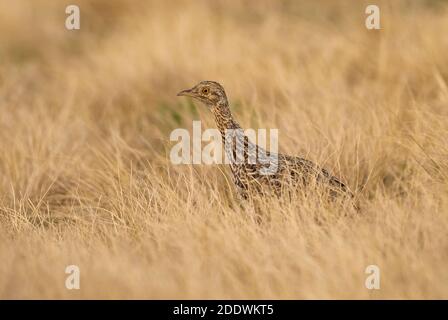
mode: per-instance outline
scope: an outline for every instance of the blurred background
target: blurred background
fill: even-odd
[[[437,101],[441,81],[446,78],[446,38],[442,36],[445,29],[446,1],[431,0],[380,2],[382,30],[366,30],[365,25],[367,1],[262,1],[256,5],[250,1],[176,1],[169,3],[158,1],[126,1],[114,0],[76,1],[81,10],[81,29],[70,31],[65,28],[65,9],[70,1],[31,1],[0,1],[0,30],[1,96],[3,108],[15,110],[9,117],[25,112],[50,114],[54,117],[68,117],[74,122],[81,122],[93,130],[116,128],[129,143],[137,143],[141,135],[156,146],[173,128],[190,124],[192,119],[198,119],[197,108],[176,98],[175,93],[204,79],[220,81],[228,91],[234,110],[244,126],[280,128],[284,151],[320,152],[327,142],[341,144],[343,138],[374,108],[380,99],[383,105],[401,99],[401,103],[407,104],[417,99],[432,100],[438,110],[445,109]],[[328,126],[321,123],[338,119],[338,126]],[[17,128],[19,120],[9,119],[8,124]],[[301,150],[291,150],[289,146],[300,146]],[[361,125],[356,130],[372,130]],[[67,134],[78,129],[65,128]],[[396,106],[395,111],[406,112]]]

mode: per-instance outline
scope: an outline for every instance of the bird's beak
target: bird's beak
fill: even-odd
[[[192,89],[188,89],[181,91],[176,95],[179,96],[188,96],[192,97],[193,96]]]

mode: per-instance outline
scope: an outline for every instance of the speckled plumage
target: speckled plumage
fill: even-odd
[[[216,124],[221,134],[224,144],[224,148],[228,159],[233,159],[230,163],[233,179],[238,195],[245,200],[252,192],[259,193],[273,193],[278,195],[295,187],[305,187],[315,181],[329,188],[330,194],[334,196],[339,194],[352,196],[346,185],[327,171],[308,160],[302,158],[276,153],[271,153],[248,140],[239,124],[235,121],[230,110],[228,100],[224,89],[219,83],[212,81],[202,81],[191,89],[181,91],[178,95],[189,96],[202,102],[210,109],[214,116]],[[241,154],[244,159],[238,162],[238,150],[243,150]],[[249,159],[256,159],[256,161],[249,161]],[[269,172],[269,168],[276,168]]]

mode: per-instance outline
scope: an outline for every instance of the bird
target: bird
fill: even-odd
[[[327,188],[331,197],[346,196],[353,198],[353,194],[341,180],[331,174],[325,169],[307,159],[268,151],[248,139],[239,123],[235,119],[232,114],[224,87],[216,81],[202,81],[190,89],[180,91],[176,96],[186,96],[194,99],[204,104],[212,113],[224,144],[225,153],[230,162],[230,166],[233,182],[236,188],[236,193],[240,199],[247,199],[254,194],[274,194],[278,196],[297,187],[308,187],[314,182]]]

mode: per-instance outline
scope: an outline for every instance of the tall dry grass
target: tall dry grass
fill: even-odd
[[[66,1],[0,0],[0,298],[409,298],[448,298],[448,36],[448,4],[443,1],[380,1],[382,30],[369,32],[364,26],[365,1],[173,1],[77,0],[81,10],[81,31],[67,31],[64,26]],[[174,94],[204,79],[221,81],[227,90],[235,114],[245,128],[279,128],[280,151],[310,158],[344,178],[360,199],[361,213],[346,215],[348,208],[322,205],[318,197],[298,197],[296,201],[268,200],[255,207],[235,202],[225,166],[173,166],[169,160],[169,133],[176,128],[191,128],[192,120],[202,119],[204,127],[214,127],[213,118],[205,108],[177,98]],[[381,271],[381,290],[368,291],[364,286],[366,265],[377,264]],[[81,268],[81,290],[65,289],[65,266],[74,264]]]

